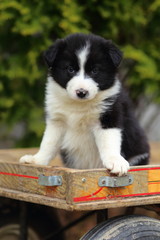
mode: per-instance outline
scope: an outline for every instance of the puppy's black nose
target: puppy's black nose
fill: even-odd
[[[80,98],[82,99],[86,97],[87,95],[88,97],[88,91],[82,88],[81,88],[77,90],[76,91],[76,95]]]

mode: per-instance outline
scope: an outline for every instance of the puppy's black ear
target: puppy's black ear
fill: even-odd
[[[48,68],[52,68],[54,63],[54,61],[59,50],[63,43],[63,41],[61,40],[57,40],[54,45],[50,46],[48,50],[47,50],[43,53],[44,59],[48,67]]]
[[[108,48],[109,54],[112,60],[115,67],[117,68],[120,64],[123,57],[123,53],[118,49],[118,47],[113,44],[112,41],[109,40],[108,43]]]
[[[48,47],[50,48],[43,53],[44,59],[49,69],[50,68],[53,66],[53,65],[56,55],[58,51],[57,47],[53,45],[54,46]]]

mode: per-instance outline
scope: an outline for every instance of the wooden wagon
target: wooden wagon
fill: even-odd
[[[154,210],[159,214],[160,209],[158,204],[160,203],[160,165],[136,166],[130,169],[127,176],[123,177],[110,176],[106,169],[79,170],[64,168],[63,166],[39,166],[23,164],[19,164],[18,161],[19,157],[28,152],[33,153],[35,149],[23,149],[19,150],[0,150],[0,196],[13,199],[49,206],[60,209],[64,209],[70,211],[76,210],[81,211],[91,211],[108,209],[113,208],[139,206],[143,206]],[[145,234],[149,234],[148,231],[152,232],[153,239],[160,239],[160,222],[156,219],[139,216],[129,216],[111,220],[108,222],[103,222],[88,233],[81,239],[89,239],[140,239],[136,229],[142,226],[144,230],[140,231],[143,239],[147,239]],[[21,239],[27,239],[26,231],[24,231],[24,221],[25,216],[23,216],[23,227],[21,235]],[[124,238],[124,234],[129,233],[128,238]],[[126,229],[126,221],[129,227]],[[135,238],[130,238],[131,234]],[[57,165],[60,163],[56,162]]]

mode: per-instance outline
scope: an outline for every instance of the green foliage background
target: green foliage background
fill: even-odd
[[[127,79],[127,85],[132,91],[132,97],[135,98],[142,94],[150,96],[156,101],[160,102],[160,71],[159,67],[160,57],[160,29],[159,25],[160,15],[160,0],[118,0],[114,1],[106,0],[61,0],[57,1],[53,0],[20,0],[0,0],[0,126],[7,126],[7,133],[9,133],[15,124],[23,122],[25,129],[25,133],[22,139],[16,143],[19,146],[34,146],[38,144],[42,135],[44,129],[43,106],[45,80],[47,72],[42,57],[42,53],[56,38],[60,38],[75,32],[82,32],[86,33],[91,32],[112,40],[123,49],[125,59],[121,71],[123,79]]]

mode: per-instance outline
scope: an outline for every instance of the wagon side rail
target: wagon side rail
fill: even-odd
[[[112,176],[104,169],[78,170],[70,169],[61,167],[43,166],[20,164],[16,161],[6,161],[1,156],[0,165],[0,196],[8,197],[9,198],[31,202],[68,210],[92,210],[117,207],[123,207],[156,204],[160,203],[160,165],[136,166],[131,168],[127,177],[120,177]]]

